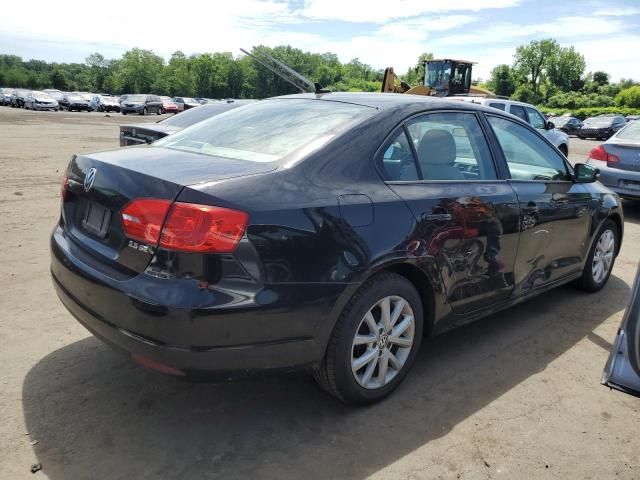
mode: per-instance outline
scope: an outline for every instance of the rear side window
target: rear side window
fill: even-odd
[[[510,108],[509,113],[510,113],[522,119],[523,120],[528,123],[528,118],[524,107],[519,105],[511,105]]]
[[[501,103],[489,103],[489,107],[495,108],[500,110],[505,111],[505,104]]]
[[[415,181],[420,179],[417,171],[415,159],[405,132],[403,131],[396,135],[386,148],[383,155],[383,166],[389,178],[396,181]]]
[[[338,102],[295,99],[263,100],[262,101],[237,108],[198,123],[155,143],[155,145],[220,157],[258,162],[273,162],[295,152],[302,156],[319,149],[354,122],[359,122],[377,113],[375,108]]]
[[[447,113],[427,113],[406,123],[407,135],[401,132],[395,140],[385,151],[383,162],[388,176],[393,180],[489,180],[497,178],[496,172],[484,134],[475,115],[471,113]]]
[[[547,181],[570,180],[566,165],[560,153],[528,128],[513,121],[493,116],[487,116],[499,142],[509,167],[511,178],[519,180],[530,180]]]

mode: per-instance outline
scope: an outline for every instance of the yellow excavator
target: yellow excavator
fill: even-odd
[[[497,97],[493,92],[477,86],[472,85],[472,67],[475,62],[449,59],[439,59],[425,61],[425,77],[422,85],[412,87],[405,82],[400,80],[394,72],[392,67],[386,67],[381,88],[382,93],[401,93],[441,97],[459,95],[476,95],[491,98]]]

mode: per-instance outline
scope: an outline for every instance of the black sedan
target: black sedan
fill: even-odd
[[[627,123],[624,117],[617,115],[592,117],[585,119],[582,126],[577,134],[579,138],[583,139],[590,138],[594,138],[602,140],[606,140],[619,130],[626,126]]]
[[[59,102],[60,109],[65,109],[70,112],[74,110],[77,111],[85,111],[89,112],[91,109],[89,102],[83,97],[77,94],[65,94]]]
[[[556,117],[548,118],[555,126],[559,130],[563,131],[569,135],[578,135],[581,128],[583,124],[580,120],[574,117],[568,116],[560,116]]]
[[[120,146],[126,146],[150,143],[179,131],[187,127],[199,122],[243,105],[253,102],[255,100],[236,100],[238,101],[221,102],[214,104],[203,105],[202,108],[190,109],[170,118],[165,119],[153,124],[133,124],[120,126]]]
[[[402,381],[412,366],[423,337],[486,316],[571,281],[590,293],[601,289],[609,279],[624,232],[620,198],[597,182],[595,168],[580,163],[573,168],[559,151],[533,128],[508,113],[470,103],[410,95],[329,93],[320,95],[295,95],[257,102],[206,120],[152,144],[74,156],[62,181],[62,214],[51,236],[51,270],[56,291],[64,305],[92,333],[146,367],[177,376],[246,375],[257,370],[309,369],[328,392],[349,403],[370,403],[390,394]]]

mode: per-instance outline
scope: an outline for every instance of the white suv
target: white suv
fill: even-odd
[[[569,138],[567,134],[555,128],[554,124],[547,121],[543,114],[532,105],[526,103],[496,98],[472,97],[451,97],[457,99],[492,107],[510,113],[518,117],[535,128],[563,153],[567,158],[569,151]]]

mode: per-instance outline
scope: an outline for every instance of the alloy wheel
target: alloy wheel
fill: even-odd
[[[401,371],[409,356],[414,342],[415,324],[414,313],[408,301],[400,296],[386,296],[380,300],[365,314],[356,330],[351,349],[351,367],[353,375],[358,384],[367,389],[376,389],[386,386]]]
[[[609,272],[613,261],[615,245],[615,235],[609,228],[603,231],[597,243],[594,252],[592,262],[592,276],[594,281],[599,284],[603,282]]]

